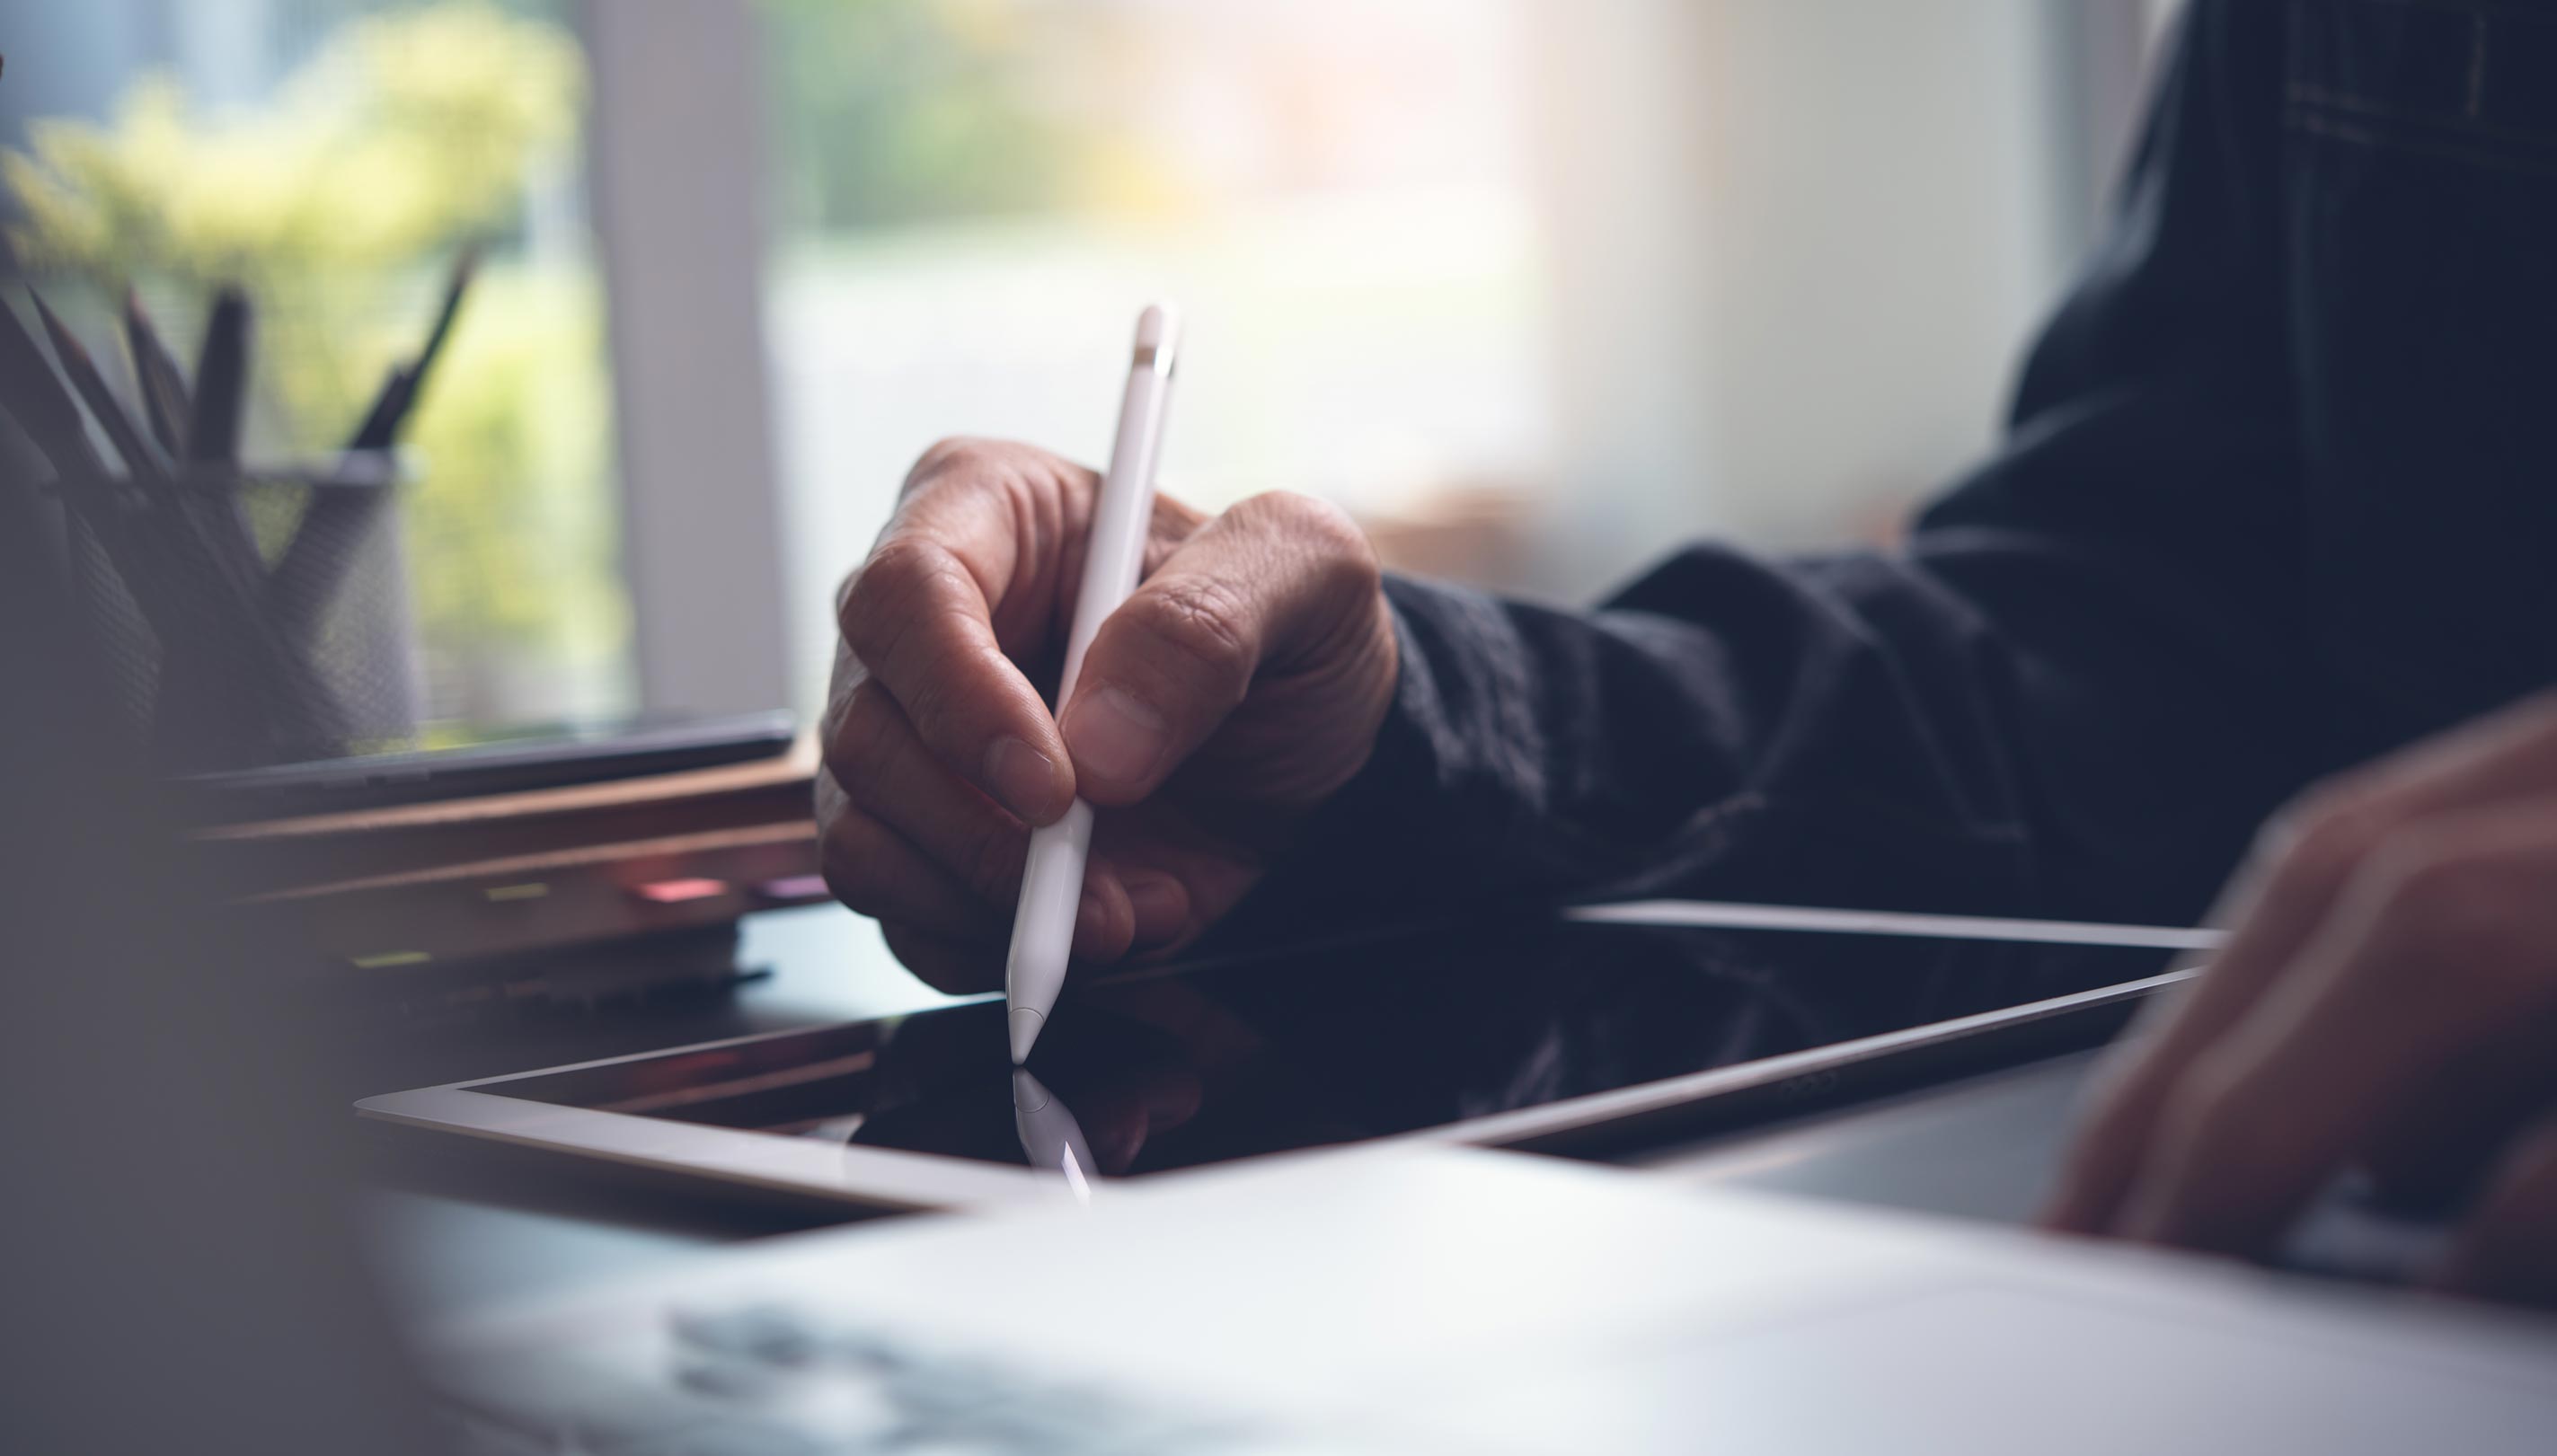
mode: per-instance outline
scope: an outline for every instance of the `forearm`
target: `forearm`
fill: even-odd
[[[2298,748],[2303,704],[2251,643],[2201,640],[2175,619],[2172,595],[2105,578],[2111,567],[2029,537],[1943,542],[1909,560],[1863,554],[1778,564],[1706,547],[1684,552],[1596,612],[1570,613],[1406,580],[1389,584],[1404,655],[1396,702],[1368,768],[1316,822],[1248,907],[1247,921],[1396,917],[1504,902],[1667,895],[2132,919],[2191,918],[2264,812],[2320,766]]]
[[[1876,560],[1786,569],[1706,548],[1683,553],[1600,611],[1575,614],[1406,580],[1389,584],[1404,655],[1396,701],[1367,769],[1317,821],[1251,907],[1257,914],[1402,915],[1500,900],[1697,893],[1847,903],[2014,908],[2031,898],[2031,869],[2015,800],[1990,758],[1946,746],[1980,743],[1987,730],[1980,688],[1956,682],[1977,628],[1949,597],[1916,612],[1915,640],[1892,645],[1826,578],[1894,575],[1899,569]],[[1889,588],[1914,596],[1928,590],[1915,578]]]

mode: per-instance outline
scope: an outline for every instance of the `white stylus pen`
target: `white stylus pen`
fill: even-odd
[[[1178,332],[1177,314],[1159,303],[1141,315],[1110,464],[1099,494],[1055,703],[1061,711],[1071,698],[1089,645],[1102,622],[1126,600],[1139,582],[1153,500],[1155,468],[1166,412]],[[1078,796],[1060,820],[1032,832],[1007,966],[1008,1020],[1012,1061],[1025,1062],[1062,988],[1083,885],[1093,823],[1093,809]]]
[[[1075,1115],[1025,1068],[1013,1068],[1012,1083],[1016,1132],[1031,1169],[1043,1176],[1062,1178],[1079,1201],[1090,1203],[1090,1179],[1097,1173],[1089,1146]]]

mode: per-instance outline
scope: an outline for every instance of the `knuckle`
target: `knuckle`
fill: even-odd
[[[1195,674],[1239,697],[1248,681],[1257,657],[1257,632],[1249,607],[1233,589],[1206,577],[1186,577],[1144,594],[1137,625],[1188,664]]]
[[[825,762],[847,788],[882,766],[896,746],[895,717],[885,691],[875,684],[866,684],[851,695],[825,747]]]
[[[1336,589],[1373,591],[1381,573],[1372,543],[1349,512],[1331,501],[1290,492],[1271,492],[1281,499],[1292,536],[1323,566],[1326,583]]]
[[[868,674],[848,652],[839,653],[837,670],[829,686],[827,698],[820,712],[816,734],[820,743],[830,754],[855,702],[868,686]]]
[[[900,646],[945,586],[967,589],[974,585],[961,564],[944,547],[915,535],[897,534],[882,541],[846,596],[842,635],[861,660],[875,670],[898,659]]]
[[[2504,741],[2495,754],[2507,781],[2516,784],[2529,783],[2544,791],[2557,779],[2557,688],[2542,688],[2496,716],[2508,726],[2500,734]]]
[[[883,539],[874,550],[869,560],[850,577],[839,596],[839,626],[844,640],[858,651],[869,651],[881,624],[893,619],[914,591],[917,579],[926,569],[921,550],[907,538],[892,536]]]
[[[1366,537],[1349,514],[1338,505],[1319,497],[1288,490],[1270,490],[1247,498],[1227,512],[1240,522],[1326,555],[1353,555],[1367,551]]]
[[[988,442],[974,437],[943,437],[925,449],[909,471],[902,488],[902,493],[910,493],[939,476],[977,462],[988,453]]]
[[[2366,795],[2346,781],[2334,781],[2313,788],[2272,817],[2259,838],[2258,854],[2273,865],[2275,885],[2302,888],[2333,885],[2352,875],[2379,843],[2386,830]]]
[[[1342,523],[1347,532],[1323,557],[1326,588],[1340,600],[1363,600],[1377,596],[1382,589],[1383,568],[1365,533],[1343,515]]]
[[[2533,690],[2509,710],[2537,735],[2557,736],[2557,687],[2544,687]]]
[[[847,616],[872,617],[890,614],[909,604],[922,587],[950,570],[947,551],[911,531],[897,531],[880,540],[845,596]]]
[[[1238,524],[1281,535],[1307,534],[1321,530],[1323,517],[1334,508],[1318,498],[1291,490],[1269,490],[1250,495],[1229,508],[1226,514]]]
[[[1103,479],[1100,471],[1054,453],[1032,447],[1016,447],[1021,453],[1024,464],[1023,475],[1036,475],[1042,479],[1046,488],[1040,493],[1059,500],[1096,497]],[[1165,500],[1159,494],[1154,503],[1159,511]]]
[[[2514,970],[2542,959],[2528,952],[2533,886],[2515,881],[2496,860],[2432,836],[2409,836],[2376,855],[2368,871],[2379,887],[2381,932],[2431,953],[2423,961],[2427,974],[2453,975],[2481,992],[2503,986],[2521,990]]]

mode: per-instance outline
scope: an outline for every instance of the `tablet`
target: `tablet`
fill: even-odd
[[[875,1020],[760,1035],[372,1098],[358,1106],[365,1116],[749,1190],[878,1208],[950,1208],[1065,1191],[1087,1199],[1117,1179],[1321,1144],[1403,1136],[1602,1156],[1651,1139],[1751,1125],[1907,1086],[2100,1043],[2139,999],[2169,984],[2169,947],[2198,944],[2199,932],[1730,907],[1639,906],[1422,927],[1079,979],[1061,1000],[1023,1078],[1009,1066],[1000,994]]]

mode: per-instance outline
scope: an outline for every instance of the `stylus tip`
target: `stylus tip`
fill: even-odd
[[[1044,1017],[1038,1010],[1027,1006],[1012,1006],[1009,1011],[1009,1033],[1011,1058],[1015,1066],[1025,1062],[1043,1027]]]

